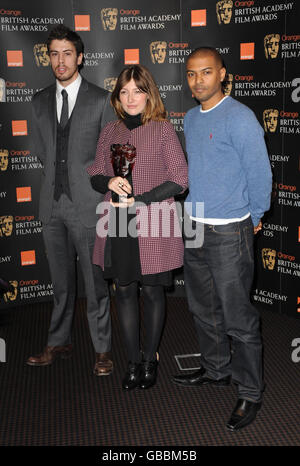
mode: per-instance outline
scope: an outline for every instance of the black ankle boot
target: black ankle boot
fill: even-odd
[[[141,380],[142,375],[142,371],[141,364],[139,363],[133,363],[129,362],[128,365],[127,371],[124,378],[122,382],[122,388],[125,390],[129,390],[133,389],[139,385]]]
[[[159,361],[156,360],[152,361],[143,361],[142,364],[142,375],[141,380],[139,386],[142,389],[147,389],[151,387],[156,384],[157,372],[158,362]]]

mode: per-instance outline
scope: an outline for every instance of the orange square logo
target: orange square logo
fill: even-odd
[[[31,192],[31,188],[30,186],[28,187],[17,187],[16,190],[16,194],[17,202],[31,202],[32,200]]]
[[[297,305],[300,305],[300,297],[297,297]],[[300,307],[298,307],[297,309],[297,313],[298,311],[300,314]]]
[[[23,65],[23,54],[22,50],[16,50],[18,51],[12,50],[7,50],[7,66],[10,67],[22,67]]]
[[[203,10],[191,10],[191,26],[193,27],[206,26],[206,9],[201,9]]]
[[[90,31],[90,15],[75,15],[74,19],[75,23],[75,31]]]
[[[28,134],[27,124],[27,120],[13,120],[12,123],[12,135],[15,136],[27,136]]]
[[[298,228],[298,242],[300,242],[300,225]]]
[[[139,64],[139,49],[124,49],[124,63],[127,64]]]
[[[21,251],[21,265],[24,266],[31,265],[35,265],[36,263],[36,261],[35,250],[30,250],[28,251]]]
[[[253,60],[254,58],[254,51],[255,43],[241,43],[240,46],[240,59],[243,60]]]

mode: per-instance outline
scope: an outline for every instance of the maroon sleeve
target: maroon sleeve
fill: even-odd
[[[112,128],[114,122],[110,122],[104,127],[100,133],[97,145],[96,154],[95,159],[92,165],[90,165],[87,169],[87,173],[91,176],[97,175],[100,174],[105,174],[106,158],[105,150],[106,142],[109,133]]]

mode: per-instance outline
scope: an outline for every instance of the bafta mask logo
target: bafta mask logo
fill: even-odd
[[[233,2],[233,0],[221,0],[216,3],[216,7],[217,19],[219,24],[229,24],[231,20],[232,16]]]
[[[3,296],[6,303],[7,303],[10,301],[15,301],[18,293],[18,282],[14,280],[10,281],[9,280],[10,285],[14,288],[10,291],[7,291]]]
[[[264,269],[269,270],[273,270],[275,265],[276,253],[276,251],[272,249],[268,248],[263,248],[262,251],[262,260]]]
[[[232,90],[233,80],[233,75],[229,73],[227,73],[224,82],[224,94],[226,95],[230,95]]]
[[[155,65],[156,63],[160,64],[164,63],[166,57],[167,49],[167,42],[165,41],[155,41],[150,43],[150,53],[152,61]]]
[[[11,236],[13,229],[13,216],[9,215],[5,216],[1,216],[0,219],[0,236],[5,237]]]
[[[268,60],[269,58],[273,59],[277,57],[279,49],[280,35],[278,34],[269,34],[264,37],[264,44],[265,56]]]
[[[2,78],[0,78],[0,102],[6,102],[6,87],[5,80]]]
[[[278,121],[279,111],[276,109],[265,109],[263,113],[263,119],[265,132],[267,132],[274,133],[276,130]]]
[[[6,171],[8,166],[8,150],[4,149],[0,149],[0,171]]]
[[[50,58],[48,53],[47,46],[46,44],[35,44],[33,48],[34,55],[36,63],[36,64],[39,68],[40,66],[45,67],[49,66],[50,62]]]
[[[116,29],[118,14],[118,9],[116,8],[103,8],[101,11],[101,19],[103,27],[105,31],[115,30]]]
[[[104,79],[104,88],[110,92],[113,92],[114,89],[117,81],[117,78],[115,77],[112,77]]]

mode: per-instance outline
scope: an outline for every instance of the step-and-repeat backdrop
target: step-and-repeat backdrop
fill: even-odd
[[[256,239],[256,275],[253,290],[253,300],[269,309],[300,318],[300,258],[299,253],[300,231],[300,117],[299,112],[300,90],[300,33],[299,26],[300,6],[298,1],[270,0],[184,0],[153,0],[149,2],[145,0],[67,0],[63,1],[4,0],[0,9],[0,276],[11,283],[14,290],[0,298],[0,308],[52,299],[52,286],[42,236],[42,225],[38,217],[38,205],[41,165],[36,153],[30,151],[30,139],[32,131],[31,100],[35,92],[54,82],[45,45],[50,29],[57,25],[65,24],[79,32],[85,44],[85,64],[82,74],[90,81],[111,91],[118,75],[125,64],[141,63],[149,68],[156,80],[170,119],[183,143],[183,119],[187,110],[196,105],[187,86],[185,76],[185,62],[192,49],[201,45],[215,46],[224,57],[228,73],[227,93],[251,108],[264,128],[274,179],[271,211],[263,218],[263,228]],[[182,271],[174,279],[174,294],[184,296],[184,282]],[[79,290],[82,288],[79,269]]]

